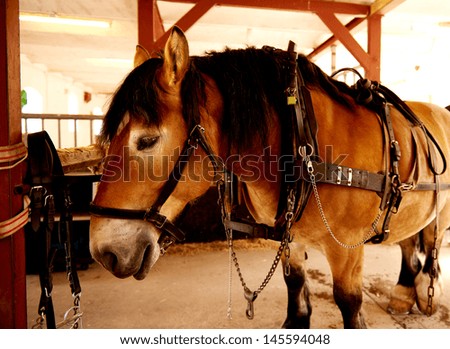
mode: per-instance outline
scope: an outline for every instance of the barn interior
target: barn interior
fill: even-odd
[[[370,79],[380,81],[398,94],[402,99],[429,102],[446,108],[450,103],[446,84],[450,77],[450,46],[448,42],[450,31],[450,2],[446,0],[312,0],[308,1],[206,0],[85,0],[67,1],[45,0],[7,0],[6,4],[16,9],[19,43],[14,54],[21,71],[14,76],[22,94],[21,107],[14,119],[12,134],[26,141],[29,134],[46,131],[63,162],[65,175],[84,178],[71,184],[70,193],[73,207],[76,264],[82,289],[80,327],[88,329],[135,328],[279,328],[285,319],[287,298],[281,270],[277,270],[268,286],[255,303],[255,319],[249,321],[245,315],[246,303],[238,277],[229,275],[230,263],[225,234],[221,223],[215,188],[198,202],[180,224],[188,236],[187,241],[174,247],[158,263],[150,275],[143,281],[117,279],[92,260],[89,250],[89,204],[95,192],[96,175],[65,162],[65,149],[90,147],[95,143],[112,95],[133,67],[134,49],[138,43],[151,51],[161,51],[174,24],[186,33],[191,55],[201,55],[207,51],[268,45],[286,50],[290,40],[294,41],[298,52],[304,54],[328,74],[345,67],[355,68]],[[366,246],[363,311],[369,328],[392,329],[450,329],[450,297],[443,297],[440,309],[433,317],[426,317],[415,307],[410,315],[392,315],[387,308],[391,289],[397,281],[401,262],[399,246]],[[5,260],[20,258],[4,275],[17,274],[17,267],[24,277],[10,283],[8,278],[3,278],[2,289],[13,289],[2,302],[21,306],[2,306],[1,328],[33,328],[40,324],[38,310],[41,291],[37,268],[38,260],[37,243],[30,220],[15,237],[0,240],[0,250]],[[333,299],[331,274],[325,259],[318,251],[310,250],[308,262],[313,307],[312,328],[343,328],[341,315]],[[275,242],[239,237],[236,243],[240,260],[248,283],[256,288],[269,270],[278,246]],[[67,278],[64,246],[56,244],[53,277],[53,299],[57,322],[63,322],[64,313],[72,307],[73,299]],[[439,255],[445,289],[450,290],[450,236],[447,232]],[[339,77],[349,84],[355,83],[355,75],[350,74]],[[7,5],[1,4],[3,13],[10,11]],[[226,315],[231,301],[232,318]],[[89,153],[98,160],[95,148]],[[23,203],[5,203],[1,205],[19,205]],[[8,190],[17,186],[11,181]]]

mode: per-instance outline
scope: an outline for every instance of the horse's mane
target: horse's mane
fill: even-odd
[[[285,91],[288,85],[287,80],[288,76],[286,56],[282,50],[267,50],[250,47],[245,49],[227,49],[222,52],[210,52],[203,56],[193,58],[191,69],[195,69],[212,77],[220,89],[224,103],[224,114],[222,124],[222,134],[227,135],[231,149],[236,150],[246,148],[257,141],[261,141],[264,148],[271,123],[280,121],[272,119],[276,111],[281,123],[287,121],[286,114],[286,96]],[[322,89],[333,99],[349,108],[353,105],[349,96],[353,94],[353,90],[347,85],[331,78],[322,71],[319,67],[308,60],[306,56],[299,55],[297,63],[305,82],[309,86],[314,86]]]
[[[205,56],[191,57],[190,67],[182,83],[183,116],[188,126],[192,126],[199,122],[198,109],[206,103],[202,73],[214,79],[222,95],[224,108],[224,113],[221,128],[223,133],[228,139],[230,148],[235,150],[245,148],[259,141],[264,146],[271,125],[279,121],[274,119],[274,111],[282,119],[286,111],[286,98],[287,76],[285,56],[279,51],[271,51],[253,48],[232,50],[228,49],[222,52],[209,52]],[[113,138],[122,119],[127,111],[131,117],[141,118],[148,123],[159,126],[162,122],[160,113],[158,113],[158,92],[161,88],[156,81],[156,71],[162,64],[162,59],[156,58],[145,62],[131,72],[114,94],[104,121],[100,137],[101,142],[106,143]],[[351,109],[353,92],[349,86],[330,77],[303,55],[299,55],[297,63],[307,86],[320,88],[326,92],[331,98]]]

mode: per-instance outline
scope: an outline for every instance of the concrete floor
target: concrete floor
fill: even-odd
[[[280,328],[284,320],[286,311],[286,288],[282,279],[282,269],[278,268],[273,278],[255,302],[255,319],[247,320],[245,316],[246,305],[241,285],[234,269],[232,287],[232,319],[227,319],[227,305],[229,277],[228,253],[223,242],[207,244],[189,244],[177,247],[161,258],[145,280],[137,281],[132,278],[122,280],[116,278],[95,263],[86,270],[79,272],[82,289],[83,328],[91,329],[138,328],[171,328],[175,329],[212,328],[218,329],[227,328]],[[390,289],[396,283],[400,266],[400,250],[398,246],[366,246],[363,310],[368,328],[396,329],[409,328],[450,328],[450,244],[441,248],[440,259],[445,285],[445,289],[440,310],[430,318],[419,313],[415,306],[411,315],[393,316],[386,312]],[[325,258],[317,251],[309,250],[308,269],[313,308],[311,328],[343,328],[341,316],[332,296],[330,272]],[[237,244],[237,253],[247,285],[252,289],[256,289],[267,274],[277,249],[268,247],[267,243],[261,245],[257,243],[244,250]],[[54,273],[54,289],[53,296],[57,321],[61,320],[65,310],[71,306],[72,300],[65,272]],[[29,327],[33,326],[40,294],[38,275],[28,275],[27,280]]]

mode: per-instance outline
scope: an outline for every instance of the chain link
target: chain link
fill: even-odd
[[[229,268],[228,272],[229,276],[228,295],[228,300],[227,317],[230,321],[232,318],[232,299],[231,295],[232,291],[232,281],[233,265],[232,260],[233,262],[232,250],[231,246],[232,242],[232,230],[226,230],[228,244],[229,262]]]
[[[290,249],[288,245],[291,240],[290,227],[291,229],[293,215],[288,215],[289,211],[286,215],[287,222],[286,223],[286,229],[273,262],[268,272],[263,280],[257,290],[252,292],[248,287],[243,276],[234,246],[232,235],[232,229],[226,229],[226,233],[228,245],[230,266],[229,273],[229,289],[227,315],[228,319],[232,319],[231,307],[232,303],[231,298],[232,274],[232,264],[234,264],[237,273],[242,286],[244,289],[244,295],[248,302],[248,307],[246,313],[249,319],[253,319],[253,302],[269,283],[275,272],[280,261],[281,257],[284,251],[287,259],[286,265],[289,266]],[[219,205],[222,209],[222,221],[225,222],[226,214],[221,189],[224,181],[219,181],[217,184],[219,193],[218,202]],[[288,266],[285,272],[289,270]]]
[[[32,329],[42,329],[44,328],[45,318],[44,312],[40,312],[39,316],[35,319],[35,323],[32,327]]]
[[[437,270],[438,262],[438,251],[436,246],[437,240],[437,231],[438,227],[435,227],[435,229],[433,247],[431,251],[432,260],[432,264],[429,272],[430,278],[430,283],[428,287],[428,298],[426,316],[432,316],[433,298],[435,293],[434,284],[437,274],[438,268]]]
[[[234,246],[232,239],[228,239],[228,243],[230,254],[231,261],[233,262],[241,284],[244,289],[244,295],[248,303],[246,314],[248,319],[253,319],[253,303],[257,297],[264,289],[268,284],[274,274],[276,270],[282,255],[285,248],[288,244],[289,239],[285,236],[282,240],[279,247],[274,260],[269,271],[257,290],[252,292],[248,287],[246,283],[243,275],[241,269]],[[231,272],[230,274],[230,292],[229,296],[228,313],[227,311],[228,318],[231,318]],[[227,232],[227,237],[231,236]]]
[[[437,277],[438,267],[438,255],[437,242],[439,227],[440,226],[439,221],[439,207],[438,209],[439,201],[439,178],[436,174],[435,180],[436,184],[436,214],[434,231],[434,235],[433,246],[431,251],[432,263],[429,274],[430,276],[430,283],[428,289],[428,298],[426,315],[431,317],[433,308],[434,287],[434,282]]]
[[[325,214],[319,195],[315,178],[314,169],[311,161],[309,155],[307,155],[303,158],[307,165],[307,169],[313,189],[313,191],[317,206],[319,210],[319,213],[327,231],[335,241],[337,243],[342,247],[349,249],[354,249],[359,247],[363,245],[374,235],[375,231],[383,212],[380,208],[378,213],[373,222],[370,229],[362,240],[357,243],[353,244],[348,244],[341,241],[336,237],[330,226]]]
[[[261,293],[267,285],[274,274],[287,244],[287,239],[283,239],[281,242],[273,262],[265,278],[262,282],[258,288],[254,293],[257,295]],[[244,279],[237,256],[232,240],[230,240],[229,245],[231,253],[231,257],[243,288],[248,288]]]

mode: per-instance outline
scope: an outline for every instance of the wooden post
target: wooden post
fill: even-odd
[[[154,42],[157,40],[165,33],[160,13],[157,5],[156,0],[138,0],[138,43],[150,51],[154,49]],[[155,48],[160,49],[162,48]]]
[[[20,85],[20,57],[19,34],[19,0],[2,0],[0,4],[0,146],[6,146],[21,143],[21,108]],[[27,328],[26,307],[26,281],[25,258],[25,240],[23,230],[0,240],[0,328]],[[18,214],[23,208],[22,196],[14,194],[14,188],[22,183],[24,167],[22,164],[9,170],[0,170],[0,221],[4,221]]]
[[[138,40],[139,44],[146,48],[149,52],[162,50],[170,33],[170,30],[166,31],[164,29],[161,16],[157,5],[156,0],[138,0]],[[175,23],[175,25],[186,31],[193,25],[216,4],[214,0],[202,0],[197,2],[194,6]]]
[[[376,81],[380,81],[381,49],[381,28],[382,14],[371,15],[368,19],[368,53],[371,59],[370,67],[366,71],[366,77],[371,80]]]

